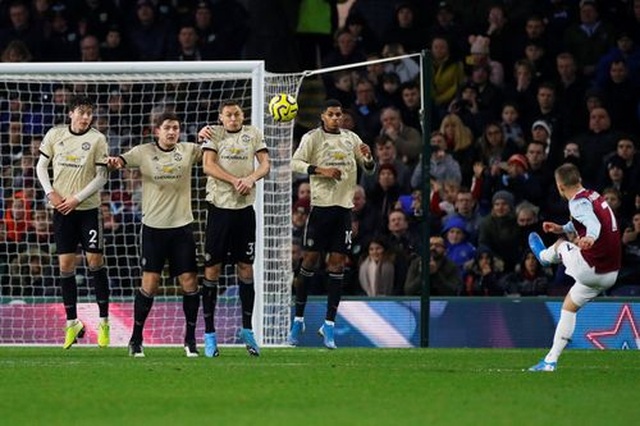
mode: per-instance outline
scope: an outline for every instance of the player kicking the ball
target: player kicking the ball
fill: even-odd
[[[561,238],[551,247],[546,248],[539,235],[535,233],[529,234],[529,244],[540,263],[546,266],[552,263],[563,263],[567,274],[575,279],[575,283],[565,297],[550,351],[539,363],[531,367],[528,371],[555,371],[558,359],[565,347],[570,342],[575,328],[577,311],[603,291],[614,285],[621,265],[621,238],[614,213],[603,197],[595,191],[582,187],[580,173],[574,164],[564,164],[555,170],[556,185],[561,196],[568,200],[571,220],[564,225],[548,222],[543,222],[543,231],[558,234],[567,234],[572,241]]]

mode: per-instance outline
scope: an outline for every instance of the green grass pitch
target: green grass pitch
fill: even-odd
[[[532,373],[522,371],[540,359],[544,350],[460,349],[381,349],[341,348],[336,351],[301,348],[264,348],[260,358],[249,357],[243,348],[222,347],[220,358],[185,358],[181,348],[145,348],[146,359],[128,358],[125,348],[74,347],[66,351],[59,348],[21,347],[0,347],[0,425],[189,425],[193,424],[240,425],[618,425],[637,424],[640,418],[640,358],[637,351],[565,351],[556,373]]]

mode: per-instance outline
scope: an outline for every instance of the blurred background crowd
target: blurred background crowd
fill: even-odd
[[[168,61],[264,59],[270,72],[289,73],[394,57],[402,59],[329,73],[306,81],[299,96],[301,111],[296,124],[296,138],[318,124],[318,107],[325,98],[339,99],[345,107],[345,127],[356,132],[372,149],[379,165],[375,175],[360,178],[354,199],[353,220],[354,241],[345,287],[346,295],[420,295],[422,237],[429,217],[431,294],[441,296],[528,296],[563,295],[572,283],[561,267],[541,268],[528,248],[526,237],[546,220],[564,223],[569,219],[567,206],[556,191],[552,171],[565,161],[579,166],[585,185],[605,195],[621,229],[624,265],[612,295],[640,294],[640,161],[637,152],[640,133],[640,0],[500,0],[401,1],[393,0],[140,0],[0,1],[0,49],[2,62],[56,61]],[[51,245],[50,218],[32,174],[39,143],[48,126],[65,120],[65,99],[76,87],[50,87],[51,106],[45,111],[29,111],[9,88],[0,94],[0,125],[3,172],[0,247],[3,282],[25,277],[30,288],[52,288],[52,283],[33,284],[33,280],[52,279]],[[136,227],[139,223],[139,176],[129,171],[122,186],[104,192],[105,226],[115,279],[137,276]],[[430,176],[422,176],[423,133],[418,58],[417,54],[429,48],[433,62],[430,121]],[[303,227],[309,211],[309,186],[305,176],[294,176],[292,266],[299,262]],[[109,114],[98,114],[96,126],[108,135],[115,151],[131,146],[131,133],[146,136],[143,123],[109,121]],[[134,104],[121,86],[101,92],[107,109],[125,110]],[[320,273],[312,295],[325,293]],[[423,180],[430,179],[431,194],[422,194]],[[423,197],[430,210],[423,213]]]

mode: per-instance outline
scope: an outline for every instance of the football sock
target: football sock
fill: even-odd
[[[307,301],[308,296],[307,289],[309,288],[310,282],[314,275],[314,271],[306,269],[303,265],[302,267],[301,265],[299,274],[296,278],[295,309],[295,317],[303,317]]]
[[[562,310],[555,332],[552,347],[545,358],[545,362],[556,362],[566,346],[571,340],[576,324],[576,313],[565,310]]]
[[[214,321],[215,315],[215,311],[217,300],[218,280],[213,280],[203,279],[201,291],[202,291],[202,299],[203,315],[205,327],[205,333],[211,333],[215,332],[215,325]]]
[[[144,325],[153,304],[154,298],[147,294],[142,288],[136,293],[134,303],[134,325],[131,340],[138,342],[142,342],[143,338],[143,331]]]
[[[195,331],[200,300],[200,296],[198,290],[190,293],[183,293],[183,309],[185,317],[186,324],[185,337],[185,341],[195,341]]]
[[[59,282],[61,287],[63,302],[66,314],[66,320],[75,320],[77,317],[77,285],[74,272],[62,272],[59,278]]]
[[[328,294],[327,305],[326,320],[331,321],[335,321],[336,316],[341,297],[343,281],[344,273],[339,273],[331,272],[327,275],[329,276],[328,287]]]
[[[242,312],[242,327],[248,329],[252,329],[252,317],[254,305],[255,291],[253,281],[246,281],[239,279],[239,293],[241,302]]]
[[[95,291],[95,295],[99,310],[99,315],[102,319],[108,317],[109,313],[109,284],[106,269],[103,265],[97,268],[89,270],[89,274],[93,279],[93,283]]]

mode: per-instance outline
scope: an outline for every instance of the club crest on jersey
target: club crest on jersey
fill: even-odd
[[[89,142],[84,142],[81,147],[83,151],[89,151],[91,146]]]
[[[179,153],[175,153],[174,158],[175,161],[178,162],[182,160],[182,155]]]
[[[243,134],[241,137],[241,141],[244,143],[248,143],[250,142],[251,138],[248,134]]]

